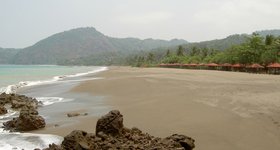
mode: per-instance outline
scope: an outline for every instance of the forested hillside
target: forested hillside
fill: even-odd
[[[204,57],[224,51],[228,51],[237,45],[241,45],[249,41],[252,35],[244,34],[239,34],[231,35],[223,39],[219,39],[208,41],[189,43],[184,40],[175,39],[169,41],[163,40],[147,39],[143,40],[135,38],[113,38],[105,35],[91,27],[79,28],[55,34],[38,42],[32,46],[21,49],[8,49],[0,48],[0,64],[49,64],[72,65],[128,65],[137,62],[143,62],[147,59],[153,59],[154,62],[160,62],[167,53],[177,54],[179,44],[185,55],[195,55],[195,56],[188,61],[195,60],[201,60],[201,58],[196,55],[198,53]],[[275,38],[280,35],[280,30],[264,30],[255,32],[259,36],[261,37],[263,42],[267,35],[273,35]],[[213,59],[207,57],[204,61]]]
[[[8,49],[0,48],[0,64],[10,64],[12,63],[12,59],[19,51],[19,49],[10,49],[10,48]]]
[[[79,28],[59,33],[40,41],[34,45],[23,49],[16,55],[13,61],[16,64],[55,64],[63,62],[75,61],[82,58],[94,55],[104,54],[108,53],[108,55],[115,54],[122,52],[128,52],[143,50],[148,50],[159,47],[165,47],[188,43],[183,40],[175,40],[169,41],[149,39],[143,40],[138,39],[134,38],[112,38],[101,33],[94,28]]]
[[[235,44],[225,49],[225,50],[210,48],[205,45],[205,47],[201,47],[194,45],[189,49],[185,46],[180,46],[174,51],[168,49],[164,52],[158,53],[158,51],[154,52],[145,53],[141,55],[135,57],[129,60],[130,64],[136,66],[148,66],[157,65],[161,63],[168,64],[204,64],[209,63],[226,64],[237,64],[248,65],[256,63],[261,64],[265,66],[272,63],[280,62],[280,36],[268,35],[264,37],[256,32],[251,35],[246,37],[241,44]]]

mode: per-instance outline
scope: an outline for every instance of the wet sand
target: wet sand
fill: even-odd
[[[156,68],[111,67],[109,70],[98,74],[97,76],[104,78],[99,80],[86,81],[73,88],[70,92],[73,93],[89,94],[93,96],[105,96],[104,100],[108,105],[114,109],[119,109],[124,116],[124,126],[131,127],[135,126],[144,131],[156,136],[164,137],[176,133],[188,135],[196,140],[196,149],[203,150],[249,150],[247,149],[262,150],[266,149],[275,150],[279,150],[280,146],[280,81],[280,76],[256,74],[200,70],[189,70]],[[79,129],[91,132],[94,132],[97,117],[88,117],[75,117],[69,119],[76,119],[79,123],[65,127],[50,127],[44,130],[35,131],[41,133],[52,133],[64,136],[74,129]]]

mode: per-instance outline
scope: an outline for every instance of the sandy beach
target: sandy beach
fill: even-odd
[[[104,96],[104,101],[110,108],[120,110],[124,117],[124,124],[128,127],[137,127],[142,130],[156,136],[164,137],[175,133],[184,134],[193,138],[196,140],[196,149],[203,150],[249,150],[247,149],[262,150],[266,149],[277,150],[280,148],[280,88],[280,76],[231,72],[199,70],[168,69],[164,68],[142,68],[120,67],[110,67],[109,70],[98,74],[99,80],[86,81],[73,88],[70,92],[75,93],[89,94],[93,96]],[[80,129],[90,132],[94,132],[97,117],[88,117],[76,117],[68,119],[76,119],[79,123],[65,127],[48,127],[47,129],[36,131],[38,133],[48,133],[61,135],[63,136],[75,129]]]

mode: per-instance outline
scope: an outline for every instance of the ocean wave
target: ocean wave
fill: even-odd
[[[108,70],[108,68],[106,67],[100,67],[100,68],[95,70],[83,73],[79,73],[72,75],[65,76],[68,77],[73,77],[84,76],[90,74],[96,73]]]
[[[17,111],[12,110],[8,109],[8,112],[6,114],[2,115],[0,115],[0,125],[1,129],[0,127],[0,133],[8,132],[10,131],[4,131],[2,127],[3,127],[3,123],[7,121],[12,119],[13,118],[18,116],[19,114],[19,112]]]
[[[36,97],[36,99],[40,102],[42,102],[44,106],[46,106],[51,105],[55,103],[66,102],[72,101],[74,99],[67,99],[60,97]]]
[[[23,149],[28,150],[32,150],[35,148],[43,149],[49,146],[47,145],[51,143],[60,144],[64,138],[59,136],[47,134],[42,134],[22,133],[16,132],[10,133],[10,132],[3,129],[3,123],[19,115],[19,112],[8,109],[8,113],[0,116],[0,150],[19,150]],[[2,93],[4,92],[8,94],[12,93],[16,93],[16,91],[20,88],[24,87],[44,84],[48,84],[63,80],[63,79],[77,77],[95,73],[108,70],[107,69],[107,67],[101,67],[95,70],[83,73],[79,73],[70,75],[66,75],[56,76],[51,79],[42,81],[26,81],[20,82],[16,84],[7,86],[7,87],[0,88],[0,92]],[[60,97],[36,97],[37,100],[42,102],[44,107],[45,106],[52,105],[52,104],[57,103],[71,101],[73,100]]]
[[[30,86],[40,85],[45,84],[50,84],[64,79],[67,78],[77,77],[100,72],[105,71],[109,68],[106,67],[101,67],[98,69],[82,73],[75,73],[77,74],[68,75],[54,76],[52,79],[40,81],[22,81],[16,84],[10,85],[9,86],[0,88],[0,92],[3,93],[5,92],[7,94],[16,93],[16,91],[20,88]]]
[[[44,134],[35,134],[29,133],[11,132],[7,130],[4,130],[3,125],[3,123],[12,119],[13,118],[18,117],[19,113],[18,111],[13,111],[15,110],[8,109],[8,113],[5,114],[0,116],[0,150],[23,150],[21,149],[28,150],[32,150],[36,148],[38,148],[42,149],[48,147],[48,144],[52,143],[59,144],[60,144],[64,138],[56,135]],[[42,101],[44,105],[49,105],[58,102],[62,102],[66,101],[62,98],[56,97],[40,97],[42,98],[37,98]]]
[[[57,136],[58,135],[42,134],[23,133],[1,133],[0,136],[0,150],[22,150],[20,149],[29,150],[34,150],[34,148],[37,148],[42,149],[48,147],[48,146],[50,143],[61,144],[63,137]]]

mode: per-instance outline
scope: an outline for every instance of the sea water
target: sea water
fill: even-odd
[[[62,79],[66,77],[71,77],[80,76],[100,71],[102,71],[107,68],[106,67],[102,67],[74,66],[66,66],[46,65],[0,65],[0,92],[12,93],[16,92],[17,88],[19,88],[25,86],[31,86],[41,84],[52,83]]]
[[[17,93],[18,90],[22,88],[35,86],[47,84],[56,84],[60,82],[69,81],[81,81],[80,78],[76,79],[78,77],[107,70],[107,67],[81,66],[67,66],[45,65],[0,65],[0,92],[11,93]],[[45,148],[51,143],[60,144],[63,139],[62,137],[54,135],[42,134],[20,133],[15,132],[11,133],[0,128],[0,150],[18,150],[23,149],[27,150],[37,148]],[[60,97],[35,97],[37,100],[42,102],[44,106],[54,105],[60,103],[70,101],[72,100]],[[0,127],[2,127],[4,122],[18,116],[20,114],[17,112],[12,110],[8,110],[8,113],[0,116]]]

